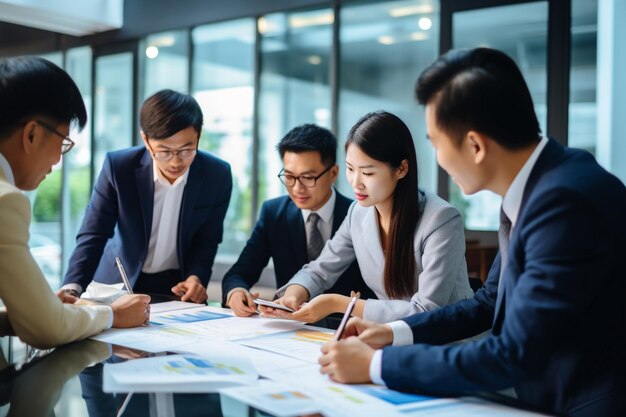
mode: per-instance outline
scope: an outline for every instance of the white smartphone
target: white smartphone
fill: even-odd
[[[253,300],[256,304],[265,306],[290,312],[296,311],[292,309],[283,305],[275,303],[274,302],[258,298],[257,298]]]

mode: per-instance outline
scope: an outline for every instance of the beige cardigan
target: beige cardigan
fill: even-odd
[[[0,335],[15,334],[26,343],[39,348],[48,348],[85,338],[98,333],[106,328],[111,317],[110,306],[81,306],[64,304],[55,296],[30,252],[28,243],[31,213],[29,200],[21,191],[6,181],[4,173],[0,168],[0,298],[6,307],[0,309]]]

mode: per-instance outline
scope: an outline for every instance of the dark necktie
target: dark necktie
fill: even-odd
[[[317,258],[321,252],[324,246],[324,242],[318,227],[318,223],[321,217],[316,213],[311,213],[308,218],[306,224],[307,235],[308,239],[307,250],[308,260],[311,261]]]
[[[498,233],[499,246],[501,261],[501,265],[500,278],[502,278],[502,273],[505,268],[507,264],[509,239],[511,231],[512,224],[510,220],[506,215],[501,207],[500,214],[500,225]]]

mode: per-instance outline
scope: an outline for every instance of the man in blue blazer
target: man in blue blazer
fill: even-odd
[[[262,271],[272,257],[277,287],[285,285],[311,258],[307,245],[310,240],[309,232],[305,228],[305,217],[317,212],[320,216],[317,226],[322,238],[321,244],[333,236],[341,224],[352,201],[334,190],[333,186],[338,174],[336,159],[337,142],[335,136],[328,130],[312,124],[306,124],[294,128],[283,137],[277,147],[284,166],[279,177],[287,189],[289,195],[265,201],[261,209],[259,218],[251,236],[237,261],[222,279],[223,304],[232,309],[239,316],[249,316],[255,313],[256,307],[252,300],[256,294],[250,294],[249,290],[258,281]],[[355,261],[328,292],[349,295],[351,291],[358,291],[371,298],[375,297],[363,281]]]
[[[122,282],[115,261],[116,256],[120,258],[135,292],[144,293],[181,296],[183,301],[205,302],[207,297],[206,291],[218,245],[222,239],[224,219],[231,195],[232,181],[229,164],[197,149],[203,122],[201,109],[193,97],[170,90],[162,90],[147,99],[142,106],[140,117],[144,146],[117,151],[107,154],[77,237],[77,244],[69,262],[69,267],[63,283],[63,289],[80,293],[92,281],[111,284]]]
[[[519,400],[544,412],[573,416],[626,415],[626,357],[622,343],[626,334],[626,307],[623,298],[626,293],[626,274],[622,260],[626,251],[626,189],[621,181],[601,168],[589,153],[565,148],[554,141],[541,136],[530,93],[515,63],[501,52],[481,47],[470,51],[450,51],[424,71],[417,82],[417,99],[425,105],[428,133],[439,162],[467,195],[486,189],[503,196],[500,232],[500,250],[483,288],[473,298],[382,326],[354,319],[346,331],[347,340],[323,346],[322,372],[341,382],[364,382],[370,380],[397,389],[412,389],[444,395],[453,395],[513,388]],[[447,344],[491,329],[491,334],[474,342]]]

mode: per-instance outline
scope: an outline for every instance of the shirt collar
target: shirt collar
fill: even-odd
[[[548,142],[547,137],[542,137],[542,138],[511,184],[503,199],[502,208],[504,212],[511,222],[512,226],[515,226],[521,205],[524,191],[526,185],[531,172],[540,154]]]
[[[334,189],[335,188],[331,188],[331,195],[327,202],[319,209],[315,211],[325,223],[330,223],[333,215],[336,197],[336,193]],[[308,216],[314,211],[306,209],[301,209],[301,210],[305,224],[308,218]]]
[[[12,185],[15,186],[15,182],[12,170],[10,165],[5,157],[0,152],[0,168],[3,172],[7,182]]]
[[[175,186],[181,183],[184,185],[186,184],[190,169],[188,167],[185,173],[181,176],[177,178],[174,182],[170,184],[169,180],[166,178],[158,168],[154,160],[152,161],[153,173],[153,181],[156,182],[158,181],[160,184],[168,186]]]

